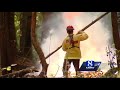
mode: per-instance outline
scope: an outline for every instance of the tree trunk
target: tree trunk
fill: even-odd
[[[120,50],[120,38],[118,28],[118,24],[117,19],[118,21],[117,12],[111,12],[112,23],[113,31],[113,35],[115,46],[116,49],[119,50]],[[120,56],[120,53],[118,53],[117,64],[118,64],[118,68],[120,68],[120,58],[119,60]]]
[[[16,41],[16,33],[14,23],[14,12],[8,12],[7,17],[8,15],[6,23],[6,25],[8,21],[8,29],[7,27],[8,33],[9,38],[8,36],[9,40],[9,41],[8,44],[9,42],[7,49],[8,47],[8,60],[10,60],[9,65],[13,64],[14,63],[16,59],[16,55],[17,51],[16,46],[17,42]]]
[[[20,29],[22,33],[22,36],[20,38],[20,47],[21,55],[27,57],[31,58],[32,53],[31,42],[31,34],[30,36],[31,30],[31,21],[32,13],[30,12],[23,12],[22,15],[20,23]]]
[[[16,59],[16,37],[14,23],[14,13],[12,12],[1,12],[0,15],[0,30],[1,36],[0,34],[1,39],[0,41],[0,45],[1,51],[0,49],[1,53],[0,51],[1,55],[1,65],[2,69],[4,67],[6,67],[14,63]]]
[[[48,65],[46,62],[44,54],[40,46],[41,45],[40,42],[37,41],[35,32],[36,28],[36,12],[32,12],[32,20],[31,31],[31,35],[32,43],[37,53],[38,54],[41,61],[42,67],[42,72],[44,72],[46,75],[47,71]],[[40,76],[43,77],[44,77],[44,74],[42,73],[40,73]]]
[[[6,58],[7,54],[7,51],[6,46],[7,48],[6,43],[7,42],[6,39],[8,37],[5,37],[5,33],[6,35],[5,30],[5,19],[4,21],[5,13],[4,12],[0,12],[0,54],[1,64],[1,68],[8,66],[7,65],[7,56]]]

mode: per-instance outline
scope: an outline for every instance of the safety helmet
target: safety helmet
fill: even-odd
[[[73,26],[69,26],[71,25],[67,26],[66,30],[69,31],[74,30]]]

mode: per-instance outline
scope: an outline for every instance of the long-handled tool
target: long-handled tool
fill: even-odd
[[[81,30],[79,31],[84,31],[85,30],[95,23],[102,18],[109,13],[111,12],[107,12],[105,13],[93,21]],[[45,59],[46,59],[56,52],[57,51],[62,47],[62,45],[60,46],[55,50],[45,57]]]

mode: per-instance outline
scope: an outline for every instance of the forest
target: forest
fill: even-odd
[[[20,77],[18,78],[27,77],[31,77],[29,76],[24,76],[28,73],[37,72],[39,72],[35,66],[37,61],[38,62],[39,62],[42,67],[42,69],[38,77],[36,78],[43,78],[47,77],[45,76],[47,72],[48,66],[49,65],[46,61],[46,59],[52,55],[53,53],[46,56],[43,51],[41,47],[41,42],[45,41],[44,40],[44,35],[45,35],[43,31],[45,30],[49,30],[50,28],[51,27],[44,24],[49,18],[53,13],[56,13],[61,14],[57,12],[1,12],[0,13],[0,77],[3,78],[15,78]],[[111,12],[112,25],[113,31],[113,36],[115,44],[115,46],[117,50],[116,52],[118,56],[117,57],[117,63],[118,67],[117,69],[115,68],[108,71],[103,77],[113,77],[114,74],[113,73],[111,75],[110,71],[112,72],[112,70],[119,70],[120,68],[120,38],[119,31],[118,26],[119,28],[117,12]],[[41,36],[36,35],[38,34],[36,30],[38,30],[36,29],[42,26],[45,26],[41,29],[43,29],[40,34]],[[35,78],[35,76],[30,76],[33,78]],[[56,51],[60,48],[59,46]],[[88,75],[88,77],[90,76],[92,75]],[[109,75],[109,76],[106,75],[110,74]],[[81,75],[80,76],[81,78]]]

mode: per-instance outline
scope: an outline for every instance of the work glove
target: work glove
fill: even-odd
[[[84,33],[84,31],[80,31],[82,30],[78,31],[78,34],[80,34]]]

